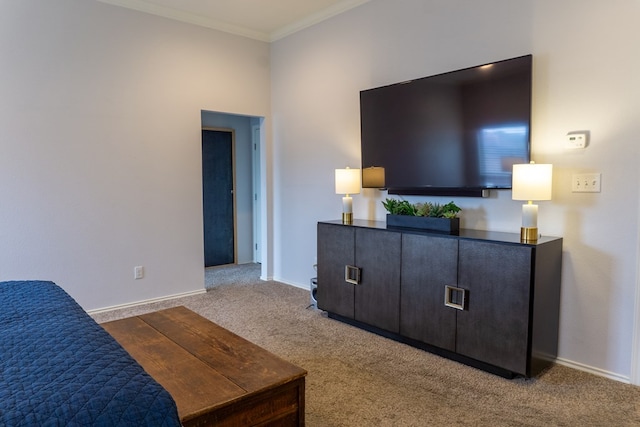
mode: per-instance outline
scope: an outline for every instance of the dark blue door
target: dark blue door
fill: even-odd
[[[203,187],[204,246],[205,267],[235,263],[234,250],[233,155],[233,135],[231,131],[202,130]]]

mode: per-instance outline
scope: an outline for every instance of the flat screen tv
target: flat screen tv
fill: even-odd
[[[385,167],[385,186],[391,194],[483,197],[492,189],[511,189],[512,164],[530,162],[531,91],[532,87],[532,55],[510,59],[362,91],[360,95],[362,168]]]

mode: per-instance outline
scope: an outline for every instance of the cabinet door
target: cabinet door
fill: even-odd
[[[462,240],[459,243],[459,286],[468,290],[468,309],[457,313],[457,334],[456,351],[461,354],[521,374],[526,375],[528,360],[531,280],[533,252],[532,247]]]
[[[316,295],[319,308],[328,312],[349,318],[354,318],[354,285],[345,281],[345,265],[355,265],[355,228],[341,225],[325,224],[319,223],[317,233],[317,262],[318,286]]]
[[[404,234],[402,240],[400,327],[401,335],[432,345],[449,350],[455,351],[456,309],[444,306],[445,285],[457,286],[458,246],[458,240],[449,238]]]
[[[393,332],[399,332],[400,259],[401,241],[401,233],[360,228],[356,232],[356,265],[361,268],[361,283],[355,286],[355,316],[356,320]]]

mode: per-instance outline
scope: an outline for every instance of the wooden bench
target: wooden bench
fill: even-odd
[[[168,390],[176,402],[181,421],[184,426],[250,426],[257,425],[304,426],[305,406],[304,393],[306,371],[290,363],[183,307],[178,307],[101,324],[145,369],[151,376]]]

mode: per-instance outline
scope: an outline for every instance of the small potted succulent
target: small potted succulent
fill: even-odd
[[[382,203],[388,213],[387,216],[387,227],[410,228],[443,232],[454,234],[459,231],[459,222],[458,213],[462,210],[453,201],[446,204],[440,204],[428,202],[411,204],[407,201],[386,198]]]

